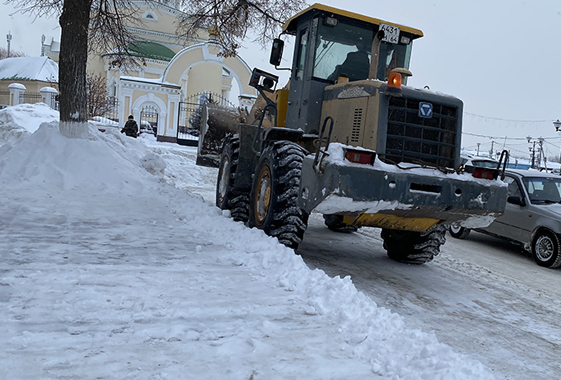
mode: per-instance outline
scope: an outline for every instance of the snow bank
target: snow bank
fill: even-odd
[[[449,346],[439,343],[434,334],[407,328],[400,316],[376,305],[371,299],[357,291],[350,278],[331,278],[320,270],[310,270],[298,255],[261,231],[233,222],[226,213],[177,188],[175,182],[185,170],[194,173],[193,158],[174,149],[148,147],[145,139],[128,138],[117,131],[102,133],[91,127],[89,140],[64,138],[54,123],[44,123],[31,135],[22,134],[21,141],[0,154],[0,182],[10,201],[0,206],[0,213],[10,217],[0,221],[13,236],[0,242],[9,256],[0,283],[12,292],[0,314],[2,336],[7,348],[0,356],[0,366],[8,376],[20,373],[35,374],[24,378],[64,378],[85,376],[117,378],[342,379],[373,376],[382,379],[418,380],[493,379],[493,375],[478,362],[452,351]],[[0,130],[19,128],[15,123]],[[47,314],[49,323],[42,323]]]
[[[0,152],[3,145],[8,144],[12,145],[18,141],[23,137],[35,132],[42,123],[47,122],[53,122],[59,120],[59,115],[57,111],[53,110],[44,103],[39,103],[35,104],[23,104],[15,106],[11,106],[0,110]]]

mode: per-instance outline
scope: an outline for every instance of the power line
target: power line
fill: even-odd
[[[471,136],[478,137],[500,140],[506,140],[504,139],[511,140],[527,140],[527,137],[518,137],[498,136],[492,136],[477,134],[470,133],[466,132],[462,132],[463,135],[467,135]],[[561,137],[559,136],[553,136],[549,137],[545,137],[543,138],[544,140],[551,139],[558,139]]]
[[[494,120],[503,122],[524,123],[543,123],[548,122],[550,123],[556,120],[522,120],[510,119],[498,118],[480,115],[467,112],[464,111],[463,114],[466,115],[473,117],[489,120]]]

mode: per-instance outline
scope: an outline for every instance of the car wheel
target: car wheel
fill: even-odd
[[[551,268],[558,268],[561,264],[561,257],[559,249],[560,244],[557,235],[549,231],[539,231],[534,238],[532,245],[532,254],[536,263],[540,266]]]
[[[470,231],[470,229],[465,228],[455,224],[454,224],[449,227],[449,229],[450,235],[455,238],[460,239],[464,239],[469,235]]]

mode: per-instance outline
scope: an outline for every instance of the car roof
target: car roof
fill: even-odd
[[[498,163],[498,160],[495,159],[487,156],[476,156],[469,154],[467,155],[461,155],[461,157],[463,160],[470,161],[485,161],[494,162]]]
[[[514,169],[506,169],[504,173],[517,175],[520,177],[542,178],[544,177],[548,178],[552,178],[561,179],[561,176],[553,173],[534,170]]]
[[[468,158],[468,160],[475,161],[487,161],[494,162],[498,163],[498,161],[494,159],[487,157],[482,157],[478,156],[480,157],[472,157]]]

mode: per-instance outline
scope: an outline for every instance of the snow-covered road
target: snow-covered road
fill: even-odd
[[[402,315],[409,325],[427,332],[434,331],[439,340],[464,353],[477,359],[494,372],[497,379],[520,380],[554,379],[561,377],[561,270],[552,270],[537,266],[529,254],[506,242],[474,232],[465,240],[457,240],[448,235],[440,256],[427,265],[415,266],[398,263],[388,258],[378,229],[364,228],[353,234],[335,233],[327,229],[320,214],[312,213],[303,243],[297,251],[311,268],[320,268],[331,276],[350,276],[354,284],[380,306]],[[196,174],[205,178],[205,183],[188,184],[188,179],[183,184],[184,188],[203,197],[209,203],[213,204],[215,195],[213,171]]]
[[[331,276],[351,276],[353,283],[379,305],[402,315],[411,327],[434,332],[440,341],[479,360],[495,373],[497,379],[520,380],[552,379],[561,377],[561,270],[552,270],[537,266],[529,254],[506,242],[474,232],[465,240],[457,240],[448,235],[440,256],[427,265],[415,266],[398,263],[388,258],[378,229],[364,228],[353,234],[335,233],[327,229],[320,214],[312,213],[303,243],[297,251],[311,268],[320,268]],[[196,173],[205,177],[206,183],[183,184],[184,188],[203,197],[209,203],[213,204],[215,193],[213,172]]]
[[[498,379],[534,380],[559,378],[561,371],[559,359],[561,352],[561,271],[538,267],[529,256],[510,244],[475,232],[466,240],[456,240],[448,235],[440,256],[431,263],[420,266],[405,265],[392,261],[386,256],[378,230],[365,228],[354,234],[336,234],[324,227],[322,218],[314,213],[303,243],[298,250],[310,267],[320,268],[330,275],[351,276],[354,284],[378,304],[402,315],[410,326],[427,331],[434,331],[440,341],[450,345],[456,350],[476,358],[493,371]]]

